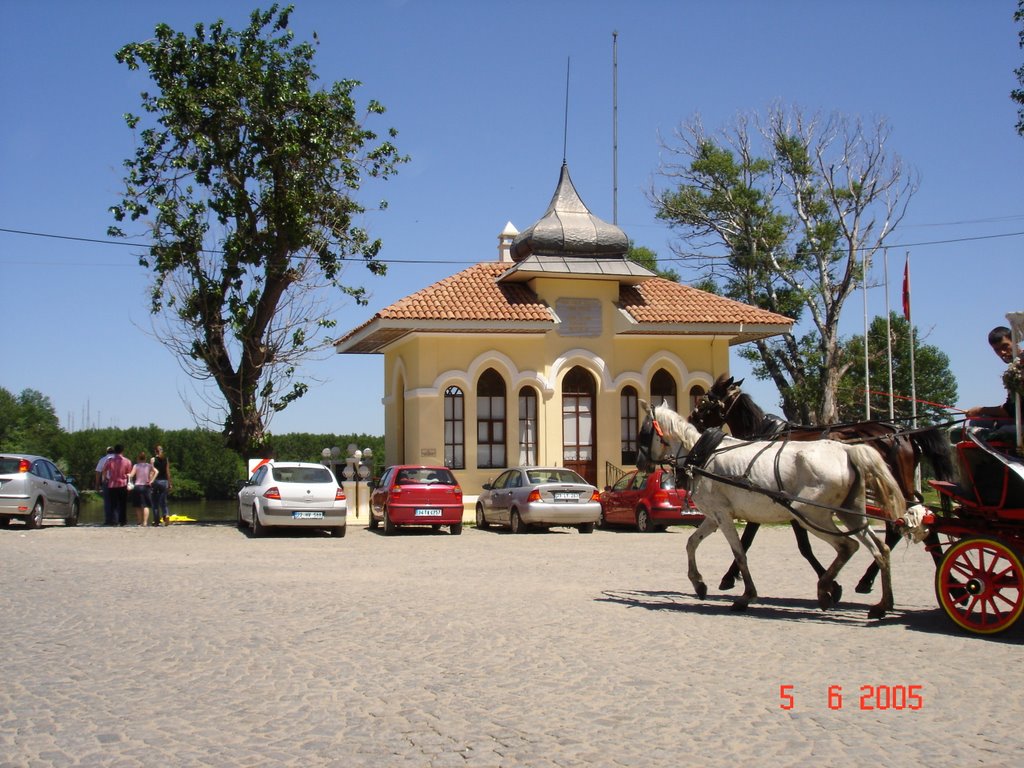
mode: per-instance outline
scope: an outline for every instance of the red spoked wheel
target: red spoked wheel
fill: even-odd
[[[1006,630],[1015,623],[1024,608],[1024,572],[1019,558],[1014,551],[998,540],[983,538],[969,538],[961,540],[949,547],[936,571],[936,593],[939,604],[956,624],[969,631],[982,634],[993,634]]]

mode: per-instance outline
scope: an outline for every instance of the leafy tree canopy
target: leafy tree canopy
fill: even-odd
[[[873,318],[868,329],[868,366],[871,387],[866,388],[864,378],[864,336],[854,336],[844,347],[844,357],[848,358],[849,366],[840,384],[839,397],[840,420],[855,421],[865,419],[865,389],[884,394],[871,394],[872,419],[887,419],[889,412],[888,389],[889,385],[888,358],[890,346],[892,355],[893,405],[894,418],[908,424],[913,412],[911,399],[912,394],[918,400],[916,412],[920,423],[940,423],[947,420],[950,414],[942,405],[955,403],[958,398],[957,381],[951,370],[948,356],[937,347],[921,343],[916,328],[914,334],[914,386],[912,391],[911,376],[909,323],[897,313],[890,313],[888,327],[884,315]]]
[[[889,129],[882,120],[871,125],[839,115],[807,117],[799,109],[771,108],[764,118],[756,114],[742,115],[715,135],[706,132],[698,118],[682,126],[665,146],[666,159],[659,171],[667,187],[650,191],[657,216],[670,224],[681,237],[675,252],[691,273],[687,277],[704,289],[793,318],[795,331],[775,339],[757,341],[740,353],[752,361],[756,376],[773,380],[779,390],[786,418],[801,423],[832,423],[838,419],[837,391],[846,369],[838,327],[844,302],[863,281],[865,269],[901,220],[916,188],[916,178],[888,148]]]
[[[152,270],[151,310],[164,323],[155,333],[196,380],[212,382],[222,401],[209,404],[225,413],[221,425],[230,447],[243,455],[255,450],[272,415],[303,395],[308,385],[297,378],[298,363],[330,342],[321,332],[335,323],[329,318],[333,303],[343,295],[363,304],[365,290],[340,281],[347,261],[360,260],[373,274],[384,275],[386,266],[377,258],[381,244],[356,223],[364,209],[355,196],[365,178],[389,178],[405,160],[390,140],[397,134],[392,128],[384,141],[361,123],[353,93],[359,82],[348,79],[318,88],[313,43],[296,43],[288,27],[292,8],[273,6],[267,11],[253,11],[248,28],[236,32],[221,21],[196,25],[191,37],[159,23],[152,39],[123,46],[115,57],[133,71],[145,67],[157,90],[142,93],[142,115],[128,114],[124,119],[140,138],[134,156],[126,160],[125,193],[111,209],[116,222],[144,221],[153,242],[139,264]],[[383,114],[384,106],[371,99],[365,108],[368,117]],[[111,226],[111,235],[124,236],[121,226]]]

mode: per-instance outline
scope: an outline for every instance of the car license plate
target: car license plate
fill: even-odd
[[[579,497],[577,493],[567,492],[556,492],[552,494],[555,501],[577,501]]]
[[[291,514],[293,519],[323,519],[323,511],[295,511]]]
[[[442,516],[443,512],[441,508],[421,508],[415,510],[415,516],[432,517],[437,517]]]

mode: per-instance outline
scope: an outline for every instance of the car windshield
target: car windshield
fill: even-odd
[[[271,472],[273,480],[277,482],[290,483],[333,483],[334,479],[328,469],[324,467],[291,467],[273,466]]]
[[[456,485],[455,479],[451,472],[445,468],[408,468],[400,470],[396,482],[403,485],[410,484],[433,484]]]
[[[556,468],[544,469],[531,470],[527,472],[528,479],[531,484],[556,483],[578,483],[585,484],[586,482],[582,477],[572,470]]]

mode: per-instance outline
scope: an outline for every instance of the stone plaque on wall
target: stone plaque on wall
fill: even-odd
[[[558,326],[558,335],[572,337],[599,337],[602,332],[602,308],[600,299],[580,298],[558,298],[555,305],[555,310],[561,322]]]

